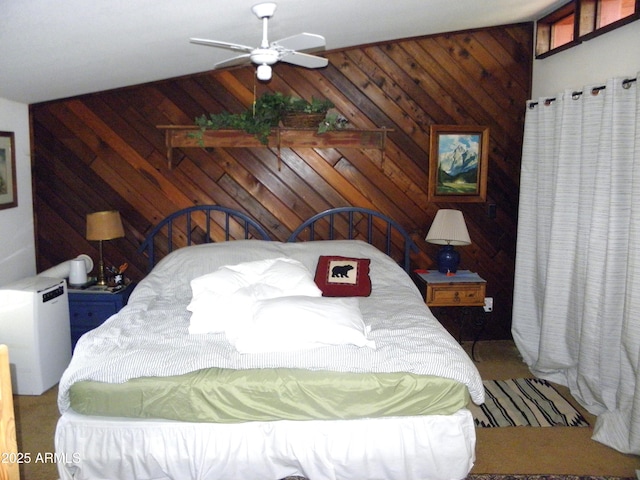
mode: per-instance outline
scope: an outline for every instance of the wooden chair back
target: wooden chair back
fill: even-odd
[[[0,480],[19,480],[19,464],[17,461],[17,447],[15,423],[13,400],[8,349],[6,345],[0,345],[0,451],[4,456],[0,465]]]

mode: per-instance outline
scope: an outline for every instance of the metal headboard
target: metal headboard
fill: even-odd
[[[401,225],[394,220],[379,212],[370,209],[358,207],[337,207],[319,213],[308,219],[293,231],[287,241],[292,242],[298,241],[298,237],[306,230],[308,230],[308,240],[316,240],[316,222],[326,219],[328,223],[328,230],[323,239],[332,240],[336,238],[336,218],[346,220],[346,235],[341,234],[340,238],[353,239],[364,234],[356,227],[366,220],[366,232],[365,236],[367,243],[374,244],[374,219],[380,219],[378,228],[384,232],[384,252],[391,257],[394,231],[401,236],[404,244],[403,251],[403,260],[401,265],[408,274],[411,270],[410,263],[410,253],[419,251],[417,245]]]
[[[139,253],[146,252],[148,259],[148,271],[152,269],[156,262],[155,257],[155,237],[167,226],[167,243],[168,253],[174,250],[173,231],[173,225],[178,221],[185,221],[185,227],[186,245],[192,245],[193,219],[194,214],[205,214],[204,229],[204,243],[211,243],[211,218],[212,212],[221,212],[224,217],[224,225],[225,241],[231,240],[230,231],[231,220],[237,222],[243,230],[244,239],[254,238],[262,240],[271,240],[270,236],[258,222],[242,212],[229,208],[217,205],[198,205],[177,211],[166,217],[152,229],[138,249]]]

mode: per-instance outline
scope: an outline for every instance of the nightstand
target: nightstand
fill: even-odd
[[[424,291],[425,301],[428,307],[463,307],[458,318],[460,323],[458,341],[461,342],[463,325],[472,308],[477,307],[476,312],[480,314],[476,318],[475,325],[477,329],[471,351],[473,360],[475,360],[475,346],[484,329],[486,322],[486,313],[484,309],[486,290],[486,281],[476,273],[465,270],[459,270],[455,275],[449,276],[436,270],[429,270],[425,272],[416,272],[415,278],[419,286]]]
[[[68,293],[72,350],[74,349],[79,338],[85,333],[97,327],[127,304],[130,295],[134,288],[135,284],[130,284],[123,289],[113,293],[103,288],[97,286],[93,286],[85,289],[77,289],[69,288]]]

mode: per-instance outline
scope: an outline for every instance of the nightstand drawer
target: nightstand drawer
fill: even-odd
[[[464,283],[453,283],[449,284],[437,283],[428,283],[426,290],[426,302],[428,306],[484,306],[485,290],[486,282],[471,283],[466,282]]]
[[[107,318],[116,313],[119,309],[117,305],[113,302],[94,302],[90,303],[78,302],[74,302],[71,314],[71,319],[72,325],[76,325],[92,329],[103,323]]]
[[[130,294],[134,288],[134,284],[130,284],[124,289],[116,293],[112,293],[107,291],[85,290],[69,290],[69,302],[70,324],[72,347],[73,348],[80,337],[85,333],[99,326],[110,317],[116,313],[126,305]]]

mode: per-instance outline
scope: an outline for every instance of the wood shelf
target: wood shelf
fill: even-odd
[[[268,138],[268,144],[263,144],[252,134],[237,130],[204,130],[200,138],[200,128],[192,126],[159,125],[157,128],[165,131],[165,142],[167,150],[167,160],[169,170],[173,168],[173,148],[248,148],[265,147],[278,149],[278,158],[280,158],[279,149],[284,148],[351,148],[374,149],[380,150],[383,156],[386,143],[386,133],[391,130],[383,128],[362,130],[358,129],[333,130],[320,134],[315,129],[293,128],[274,128]]]

